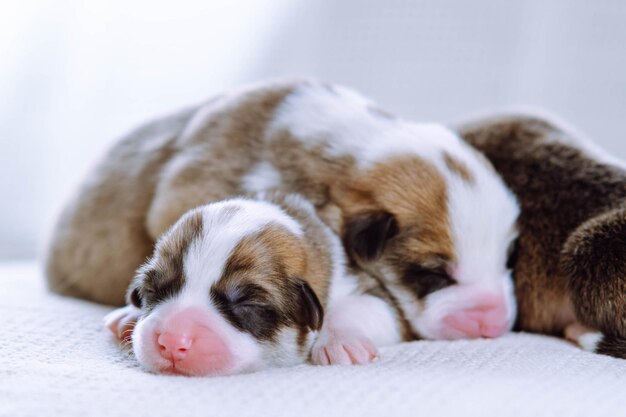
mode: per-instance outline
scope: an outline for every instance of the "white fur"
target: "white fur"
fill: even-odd
[[[264,161],[261,161],[244,176],[242,180],[242,186],[245,191],[251,193],[269,190],[279,187],[282,182],[282,178],[281,173],[268,162]]]
[[[334,86],[330,89],[316,83],[307,83],[300,86],[286,98],[276,111],[276,115],[268,130],[273,131],[287,130],[306,145],[314,146],[325,140],[329,157],[354,156],[360,168],[365,169],[392,156],[419,155],[429,161],[442,165],[441,149],[455,154],[463,147],[457,136],[443,125],[427,123],[418,124],[374,115],[368,108],[375,106],[372,102],[354,91],[344,87]]]
[[[302,358],[298,353],[298,343],[297,341],[298,335],[296,330],[291,328],[285,328],[280,331],[277,338],[277,342],[268,346],[262,353],[263,362],[268,365],[285,367],[297,365],[302,363]],[[307,335],[307,341],[305,345],[308,350],[313,342],[315,337],[315,333],[309,332]]]
[[[578,341],[579,346],[585,351],[594,352],[596,351],[598,345],[602,340],[604,336],[601,332],[589,332],[591,333],[586,333],[579,336]]]
[[[325,322],[322,332],[327,332],[332,329],[337,330],[348,329],[352,331],[357,331],[362,335],[366,337],[377,346],[383,346],[397,343],[401,341],[401,333],[395,312],[391,306],[380,298],[365,294],[353,294],[341,298],[330,304],[326,315]]]

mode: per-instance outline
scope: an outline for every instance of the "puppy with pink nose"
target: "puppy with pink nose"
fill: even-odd
[[[119,339],[131,342],[136,357],[142,366],[152,372],[191,375],[226,375],[263,369],[269,367],[294,365],[308,361],[322,365],[368,363],[377,357],[377,346],[401,341],[400,330],[393,308],[381,299],[360,292],[355,278],[346,272],[341,244],[335,234],[317,218],[313,206],[298,195],[263,194],[257,199],[238,198],[209,204],[189,211],[157,241],[153,255],[139,270],[128,291],[128,305],[109,314],[105,320],[107,326]]]

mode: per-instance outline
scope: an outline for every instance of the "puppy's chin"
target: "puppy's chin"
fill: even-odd
[[[206,376],[210,377],[227,376],[256,372],[266,368],[267,367],[260,363],[245,363],[221,366],[212,366],[215,365],[207,362],[196,366],[188,366],[175,364],[171,364],[157,369],[158,370],[148,369],[150,371],[158,374],[175,375],[197,377],[202,377]]]

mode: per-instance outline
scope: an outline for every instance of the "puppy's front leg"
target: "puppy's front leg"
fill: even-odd
[[[377,347],[401,342],[401,334],[393,308],[383,300],[374,296],[361,294],[347,296],[338,300],[330,306],[325,316],[324,323],[311,352],[311,359],[314,364],[321,365],[338,365],[365,364],[378,359],[378,351]]]

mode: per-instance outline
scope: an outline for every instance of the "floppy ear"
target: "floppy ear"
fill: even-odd
[[[296,283],[300,308],[299,312],[296,316],[296,322],[302,326],[308,327],[312,330],[316,331],[321,329],[323,322],[324,314],[322,306],[316,294],[306,282],[297,278]]]
[[[377,211],[375,212],[363,213],[347,221],[344,231],[344,245],[349,256],[353,259],[367,262],[376,260],[382,255],[388,241],[398,233],[398,227],[396,219],[391,213],[384,211]]]

